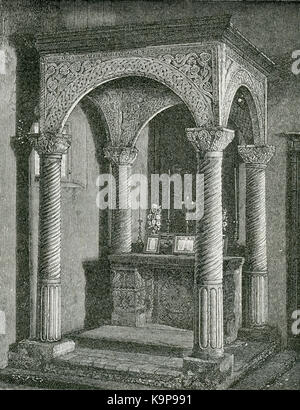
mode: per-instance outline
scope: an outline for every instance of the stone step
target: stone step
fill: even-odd
[[[127,383],[120,381],[111,381],[100,379],[93,379],[89,377],[81,376],[77,375],[76,371],[66,372],[66,374],[59,374],[59,372],[47,371],[46,369],[42,370],[36,370],[15,368],[7,367],[7,368],[0,370],[0,380],[13,385],[19,385],[23,390],[24,384],[28,387],[25,389],[36,389],[59,390],[144,390],[151,389],[151,387],[135,383]],[[57,370],[61,370],[59,367]]]
[[[296,353],[293,351],[285,351],[276,354],[266,361],[260,367],[248,374],[243,378],[231,387],[232,390],[262,390],[270,388],[275,381],[285,373],[295,364],[296,360]]]
[[[275,383],[266,386],[266,389],[271,390],[295,390],[300,391],[300,362],[299,357],[300,359],[299,350],[298,352],[299,356],[295,364],[293,364],[291,368],[285,373],[281,376],[277,378]]]
[[[190,379],[189,375],[182,372],[183,359],[170,356],[153,355],[135,352],[130,352],[102,349],[76,347],[75,351],[68,353],[46,362],[25,361],[24,356],[17,352],[11,354],[10,366],[0,372],[0,379],[14,382],[27,383],[37,386],[53,387],[67,389],[137,389],[149,387],[153,389],[179,389],[186,388],[190,389],[199,388],[196,380]],[[234,354],[234,370],[232,375],[216,388],[221,389],[228,389],[252,371],[261,367],[267,359],[274,356],[278,349],[278,344],[259,341],[238,341],[225,348],[226,353]]]
[[[106,325],[99,328],[83,332],[72,337],[76,342],[76,346],[94,349],[102,349],[118,351],[143,353],[148,354],[176,357],[182,357],[186,356],[191,352],[193,344],[193,332],[189,330],[175,328],[168,326],[155,324],[145,327],[137,327],[115,326]]]
[[[55,359],[51,363],[47,365],[47,372],[58,372],[60,376],[67,376],[72,374],[94,380],[104,380],[113,382],[117,382],[121,381],[127,384],[136,384],[161,388],[181,388],[183,358],[167,357],[144,354],[140,353],[124,352],[77,347],[74,352],[66,354]]]

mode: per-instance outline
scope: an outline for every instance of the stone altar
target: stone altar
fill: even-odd
[[[111,264],[113,305],[112,325],[141,327],[149,323],[157,323],[185,329],[192,329],[194,313],[193,308],[194,262],[194,256],[180,255],[155,255],[132,253],[110,255],[109,259]],[[232,257],[228,256],[223,259],[224,325],[224,343],[231,343],[236,339],[238,331],[241,326],[242,314],[242,267],[245,260],[241,257]]]

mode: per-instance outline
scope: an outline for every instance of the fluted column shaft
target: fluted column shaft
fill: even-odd
[[[223,356],[224,351],[223,332],[223,253],[222,230],[222,152],[234,137],[234,132],[217,127],[188,129],[187,136],[194,146],[198,153],[198,172],[204,174],[204,196],[196,201],[204,200],[204,214],[201,220],[196,222],[195,276],[194,281],[194,337],[193,356],[205,359],[211,359]]]
[[[266,210],[265,187],[265,169],[274,152],[274,147],[268,146],[239,146],[239,152],[245,163],[246,169],[246,273],[246,325],[251,326],[262,326],[267,324],[268,318],[268,281],[267,258],[266,229]]]
[[[39,293],[40,302],[39,307],[39,337],[41,341],[48,342],[57,341],[61,339],[61,164],[62,154],[66,152],[71,142],[70,136],[63,134],[40,134],[31,136],[34,147],[40,156],[40,197],[39,220],[39,252],[38,271]]]
[[[134,147],[115,146],[111,145],[105,149],[105,157],[111,162],[113,175],[116,183],[116,208],[112,212],[112,229],[111,244],[113,253],[126,253],[131,252],[132,240],[131,227],[132,221],[131,198],[131,192],[130,181],[132,165],[137,155],[137,149]]]

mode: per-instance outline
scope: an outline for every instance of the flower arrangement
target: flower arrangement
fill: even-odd
[[[147,223],[148,229],[152,234],[156,234],[160,231],[161,225],[161,206],[154,204],[152,204],[152,206],[147,217]]]

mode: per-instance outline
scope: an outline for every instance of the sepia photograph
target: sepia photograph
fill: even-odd
[[[203,390],[217,395],[224,391],[300,391],[300,0],[0,0],[0,390],[97,390],[99,407],[200,406]]]

